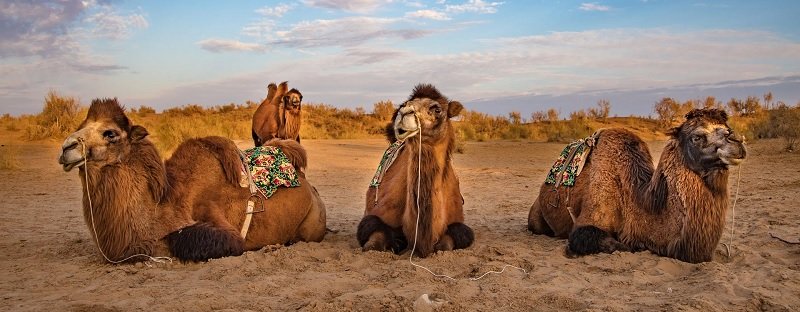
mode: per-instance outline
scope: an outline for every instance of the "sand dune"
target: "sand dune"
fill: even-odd
[[[307,177],[319,190],[328,207],[328,227],[334,230],[322,243],[301,243],[286,247],[277,246],[205,263],[187,263],[112,265],[104,263],[92,242],[80,211],[81,189],[76,172],[64,173],[57,164],[58,144],[22,144],[22,169],[0,172],[0,250],[0,311],[131,311],[293,310],[316,311],[465,311],[598,310],[607,311],[652,310],[685,311],[800,311],[800,245],[789,244],[771,237],[770,232],[789,241],[800,239],[800,153],[780,153],[780,141],[760,141],[749,145],[749,158],[743,165],[733,238],[729,222],[722,242],[732,242],[732,257],[727,257],[721,244],[712,263],[692,264],[655,256],[649,252],[605,254],[572,259],[563,256],[565,241],[529,234],[525,229],[528,209],[547,170],[563,145],[521,142],[467,143],[467,153],[454,156],[465,199],[466,223],[476,231],[476,244],[468,249],[438,254],[415,261],[458,280],[439,279],[409,264],[407,255],[360,251],[355,238],[356,226],[363,213],[365,188],[386,145],[382,140],[352,141],[304,141],[311,159]],[[467,280],[507,264],[524,268],[527,273],[512,269],[474,281]],[[655,156],[660,154],[662,143],[652,143]],[[732,195],[738,170],[731,173]]]

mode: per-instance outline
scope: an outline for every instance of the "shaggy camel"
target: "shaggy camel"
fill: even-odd
[[[365,214],[357,229],[357,239],[364,250],[390,250],[400,253],[416,240],[416,254],[425,257],[436,251],[465,248],[471,245],[474,239],[473,231],[464,223],[463,204],[458,181],[451,163],[455,137],[450,118],[457,116],[464,106],[456,101],[450,101],[431,85],[421,84],[415,87],[410,98],[394,112],[393,121],[387,128],[387,137],[399,151],[392,163],[382,163],[377,180],[367,189]]]
[[[284,81],[278,86],[271,82],[268,86],[268,91],[267,96],[259,106],[254,114],[252,122],[252,135],[255,146],[260,146],[265,142],[274,138],[289,139],[300,142],[301,108],[302,94],[296,89],[288,90],[288,82]]]
[[[266,211],[252,214],[252,224],[245,238],[239,233],[245,223],[246,207],[251,194],[249,188],[240,186],[242,164],[237,147],[232,141],[219,137],[210,137],[187,140],[176,149],[171,158],[164,163],[152,143],[146,137],[149,133],[142,126],[132,125],[115,99],[93,100],[86,118],[77,130],[64,141],[59,161],[66,172],[78,166],[83,190],[83,215],[96,244],[109,261],[116,262],[138,254],[157,256],[171,255],[183,260],[199,261],[226,256],[239,255],[248,250],[254,250],[270,244],[283,244],[299,241],[321,241],[325,234],[325,208],[316,191],[298,169],[306,165],[305,151],[297,142],[289,140],[273,140],[266,144],[280,148],[299,173],[300,187],[279,188],[268,200],[258,201]],[[146,260],[146,257],[133,257],[133,261]]]
[[[665,146],[657,168],[653,168],[653,161],[646,144],[634,134],[624,129],[607,129],[600,132],[580,175],[572,187],[543,183],[539,196],[530,209],[528,227],[533,233],[568,238],[568,254],[583,255],[601,252],[649,250],[656,254],[694,263],[711,260],[723,230],[728,202],[728,168],[741,162],[747,154],[742,138],[727,125],[727,116],[724,111],[711,109],[698,109],[687,113],[685,122],[669,132],[670,137]]]

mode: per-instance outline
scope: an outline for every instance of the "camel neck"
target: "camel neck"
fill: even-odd
[[[693,171],[685,164],[679,145],[674,141],[669,141],[665,147],[658,165],[649,183],[647,193],[639,197],[645,201],[639,205],[650,208],[641,210],[644,214],[631,220],[650,220],[648,230],[653,231],[664,230],[659,234],[649,236],[658,237],[666,241],[654,245],[661,246],[670,246],[664,253],[691,262],[710,260],[712,253],[718,242],[723,229],[727,207],[727,170],[716,170],[700,173]],[[688,259],[693,256],[698,259]]]
[[[160,164],[160,159],[156,153],[154,159],[142,159],[136,156],[138,151],[134,149],[128,156],[116,163],[100,167],[90,162],[80,169],[80,174],[83,191],[83,214],[90,232],[98,245],[111,260],[121,259],[131,254],[143,252],[152,252],[141,242],[156,239],[147,235],[154,232],[151,223],[155,219],[156,207],[163,191],[163,183],[159,183],[157,176],[164,175],[163,166],[154,166],[148,163]]]

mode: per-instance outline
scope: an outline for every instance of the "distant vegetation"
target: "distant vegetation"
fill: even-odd
[[[794,150],[800,135],[800,106],[791,107],[782,102],[773,103],[771,92],[761,97],[749,97],[745,100],[733,99],[724,104],[712,97],[701,100],[678,101],[672,98],[664,98],[654,104],[655,117],[610,117],[611,103],[601,99],[595,107],[570,113],[565,119],[557,109],[536,112],[524,117],[518,112],[511,112],[505,117],[467,110],[453,122],[459,141],[459,149],[463,151],[464,141],[511,140],[528,140],[546,142],[566,142],[585,137],[598,129],[608,127],[627,127],[647,140],[664,139],[663,131],[681,122],[684,114],[693,108],[710,107],[726,109],[731,117],[731,126],[749,139],[768,138],[785,138],[787,150]],[[237,140],[249,141],[251,137],[251,118],[259,103],[249,101],[244,104],[229,104],[207,108],[197,105],[187,105],[168,109],[158,114],[152,107],[144,106],[128,109],[132,122],[146,126],[158,148],[168,154],[181,142],[189,138],[210,135],[218,135]],[[363,108],[343,109],[324,104],[304,103],[301,136],[305,139],[348,139],[381,138],[395,108],[390,101],[374,103],[370,113]],[[61,96],[51,91],[45,98],[43,111],[37,115],[10,116],[6,114],[0,120],[6,131],[19,131],[26,140],[61,139],[76,128],[86,115],[86,110],[74,98]]]

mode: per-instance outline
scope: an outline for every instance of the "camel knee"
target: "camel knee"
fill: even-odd
[[[360,222],[357,229],[357,238],[361,247],[364,251],[373,250],[383,251],[390,250],[395,253],[399,253],[407,248],[407,241],[404,235],[398,230],[392,228],[375,215],[366,215]]]
[[[203,223],[197,223],[183,228],[167,235],[166,239],[171,253],[180,260],[187,261],[205,261],[209,259],[241,255],[244,251],[244,241],[239,234],[233,231],[214,226],[212,223],[205,222]]]

